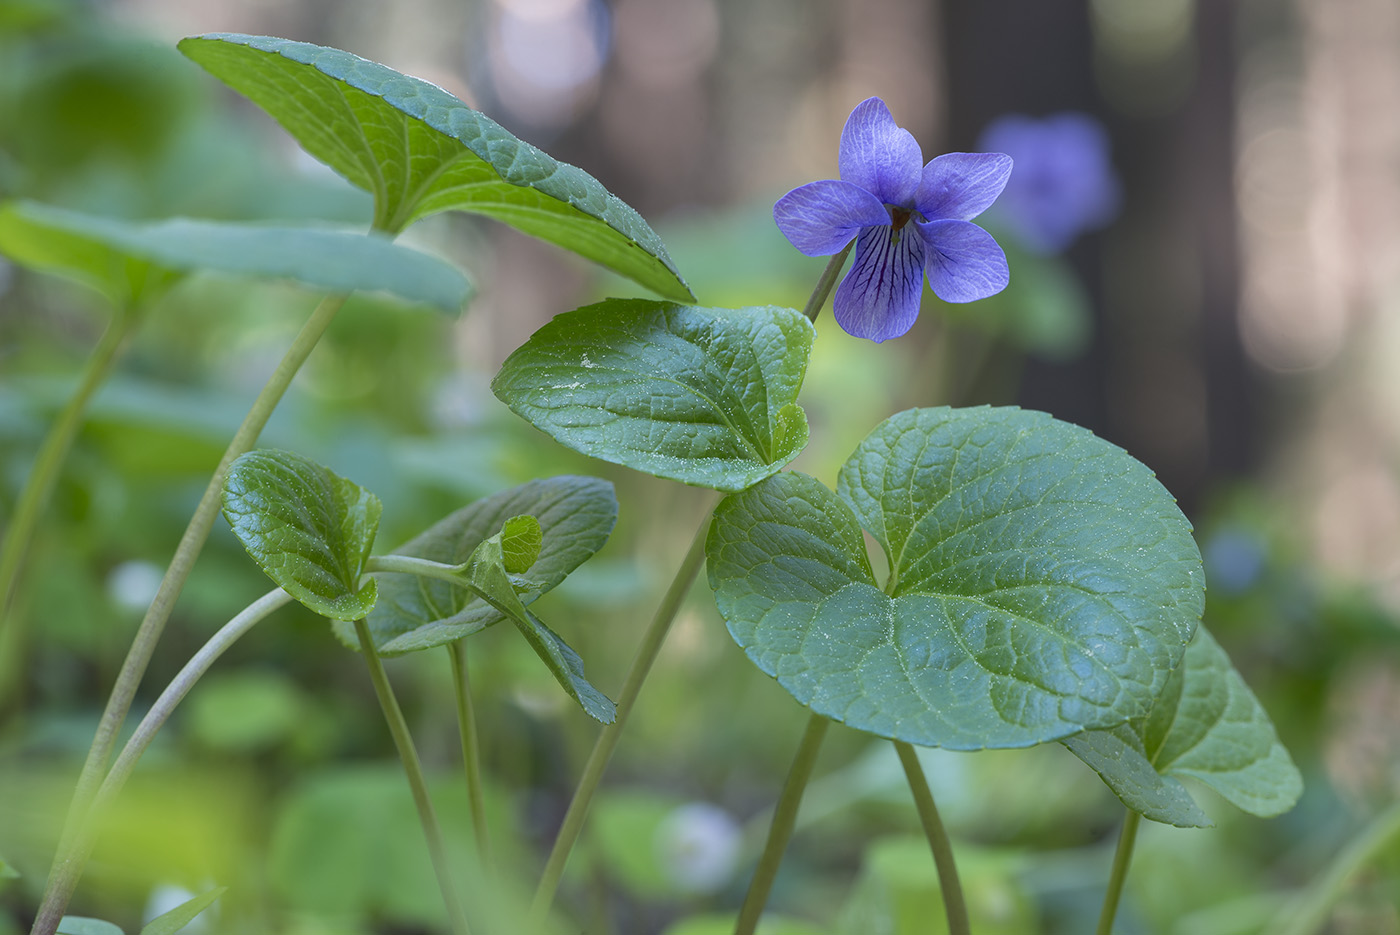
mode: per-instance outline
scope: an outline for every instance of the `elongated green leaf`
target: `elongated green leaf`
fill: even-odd
[[[1149,715],[1112,730],[1087,732],[1064,740],[1065,745],[1094,769],[1127,806],[1154,820],[1181,826],[1208,826],[1210,822],[1177,779],[1187,775],[1200,781],[1246,812],[1267,818],[1281,813],[1295,805],[1302,791],[1302,778],[1279,740],[1269,718],[1217,642],[1202,626]]]
[[[77,916],[64,916],[60,921],[56,931],[56,935],[124,935],[123,930],[118,926],[110,922],[94,918]]]
[[[656,475],[725,491],[740,490],[774,473],[800,452],[807,440],[807,419],[796,403],[815,330],[801,313],[783,308],[710,309],[641,300],[613,299],[558,316],[509,357],[491,387],[498,397],[522,417],[567,446],[591,456]]]
[[[840,473],[839,496],[804,474],[781,474],[721,503],[707,545],[709,579],[730,632],[754,662],[812,710],[862,730],[922,745],[966,749],[1027,746],[1097,727],[1110,727],[1146,713],[1184,652],[1202,610],[1202,571],[1190,530],[1171,498],[1139,462],[1088,432],[1039,413],[985,408],[908,410],[884,422],[857,449]],[[882,592],[871,572],[860,527],[882,544],[892,573]]]
[[[590,259],[672,300],[694,301],[659,238],[634,210],[611,194],[595,178],[536,149],[437,86],[342,51],[278,38],[223,34],[182,39],[178,47],[186,55],[268,112],[312,155],[375,197],[375,227],[396,232],[419,218],[447,209],[485,214]]]
[[[234,532],[260,567],[280,586],[313,611],[340,622],[365,617],[375,606],[376,586],[373,578],[360,585],[362,570],[373,544],[382,508],[377,496],[302,456],[286,451],[262,450],[247,453],[235,461],[224,484],[223,511]]]
[[[151,298],[189,272],[207,270],[254,277],[290,279],[309,286],[335,292],[378,291],[457,314],[471,289],[458,268],[433,256],[395,244],[383,237],[316,228],[179,219],[139,222],[87,215],[23,200],[0,204],[0,252],[26,266],[75,279],[102,292],[118,305]]]
[[[506,569],[501,543],[503,534],[498,534],[478,544],[467,564],[463,579],[476,594],[499,612],[511,619],[565,691],[591,716],[603,723],[611,723],[615,717],[615,705],[588,682],[584,674],[582,660],[562,639],[526,610]]]
[[[199,895],[154,919],[142,929],[140,935],[175,935],[191,922],[202,912],[210,906],[227,891],[227,887],[219,887],[206,893]]]
[[[451,565],[465,564],[482,541],[490,537],[512,517],[524,514],[534,516],[541,528],[540,552],[531,567],[514,579],[521,601],[527,605],[555,586],[606,543],[616,521],[618,509],[612,484],[597,478],[562,476],[531,482],[474,503],[455,512],[394,552]],[[379,653],[390,656],[444,645],[503,620],[505,616],[466,589],[439,580],[400,574],[385,574],[378,579],[378,602],[366,621]],[[359,644],[352,625],[336,623],[336,635],[348,646],[358,650]]]

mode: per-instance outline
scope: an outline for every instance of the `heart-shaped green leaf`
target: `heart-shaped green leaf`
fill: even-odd
[[[175,935],[183,929],[227,891],[227,887],[220,887],[195,897],[154,919],[142,929],[140,935]]]
[[[104,293],[118,306],[152,298],[187,272],[206,270],[246,276],[289,279],[332,292],[378,291],[457,314],[471,289],[459,269],[433,256],[392,243],[386,237],[315,228],[178,219],[150,222],[136,222],[83,214],[32,202],[14,201],[0,205],[0,252],[26,266],[75,279]]]
[[[730,632],[754,662],[812,710],[862,730],[922,745],[966,749],[1027,746],[1097,727],[1110,727],[1146,713],[1184,651],[1202,611],[1202,565],[1187,522],[1147,469],[1116,447],[1042,413],[983,408],[910,410],[886,420],[857,449],[840,473],[839,496],[805,474],[781,474],[721,503],[707,542],[709,579]],[[867,559],[862,525],[883,545],[892,573],[882,592]]]
[[[376,584],[372,578],[360,585],[360,579],[375,538],[382,507],[377,496],[304,457],[287,451],[259,450],[246,453],[234,462],[224,483],[223,512],[233,530],[255,561],[275,582],[308,608],[333,620],[348,621],[366,617],[375,606]]]
[[[1148,716],[1110,730],[1088,732],[1063,740],[1067,747],[1093,768],[1128,807],[1151,819],[1180,826],[1202,827],[1211,824],[1178,780],[1187,775],[1204,783],[1243,810],[1267,818],[1293,808],[1302,792],[1302,779],[1260,704],[1214,638],[1200,626],[1183,659]]]
[[[615,717],[615,704],[586,680],[581,659],[562,639],[526,610],[507,571],[501,543],[504,533],[499,533],[477,545],[463,572],[463,580],[476,594],[499,612],[511,619],[566,692],[591,716],[603,723],[611,723]]]
[[[375,228],[396,232],[423,216],[454,209],[487,215],[586,257],[672,300],[694,301],[657,235],[633,209],[609,193],[596,179],[576,167],[560,162],[517,138],[440,87],[342,51],[283,39],[243,35],[215,34],[181,40],[179,50],[268,112],[312,155],[375,197]]]
[[[617,519],[618,506],[611,483],[593,477],[561,476],[533,481],[476,502],[458,510],[394,552],[454,566],[466,563],[480,543],[502,528],[512,516],[533,515],[541,530],[540,550],[534,563],[514,580],[522,602],[528,604],[554,587],[605,544]],[[379,578],[378,602],[366,621],[380,654],[390,656],[444,645],[501,621],[505,616],[465,589],[437,579],[399,574],[385,574]],[[337,622],[335,633],[349,648],[360,648],[353,626]]]
[[[803,449],[809,435],[804,413],[796,404],[814,334],[810,321],[794,310],[776,307],[712,309],[641,300],[612,299],[555,317],[506,360],[491,389],[519,415],[566,446],[600,459],[672,479],[725,491],[740,490],[776,472]]]

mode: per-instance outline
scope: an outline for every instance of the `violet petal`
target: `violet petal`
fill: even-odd
[[[852,335],[880,342],[902,335],[912,326],[919,312],[922,290],[925,247],[920,235],[909,224],[896,234],[890,225],[862,229],[857,241],[853,266],[838,287],[833,300],[835,318],[842,328]]]
[[[911,208],[922,177],[922,152],[912,134],[896,125],[885,103],[877,97],[872,97],[857,105],[846,122],[840,139],[839,162],[841,179],[869,191],[883,203]]]
[[[950,153],[935,158],[924,167],[916,198],[917,207],[927,220],[944,219],[970,220],[988,208],[1005,188],[1012,170],[1012,158],[1000,153]]]
[[[961,303],[982,299],[1001,291],[1009,283],[1009,270],[1005,254],[990,234],[972,222],[957,220],[938,220],[915,224],[925,246],[925,268],[929,282],[935,294],[944,301]]]
[[[838,253],[862,228],[889,223],[889,215],[880,200],[867,191],[845,181],[825,180],[807,184],[791,191],[778,200],[773,209],[774,220],[779,229],[794,247],[806,256],[823,256]]]

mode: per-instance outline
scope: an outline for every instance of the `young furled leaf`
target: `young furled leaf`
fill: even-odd
[[[527,605],[555,586],[605,544],[617,519],[618,507],[612,484],[594,477],[562,476],[532,481],[476,502],[458,510],[393,552],[455,566],[468,561],[479,544],[509,523],[512,517],[529,514],[540,527],[539,552],[530,566],[512,579],[521,602]],[[436,579],[400,574],[384,574],[378,580],[378,601],[366,621],[378,651],[387,657],[447,644],[503,620],[506,616],[467,589]],[[360,648],[353,627],[337,622],[334,632],[349,648]],[[520,540],[508,535],[512,550]]]
[[[308,608],[333,620],[348,621],[365,617],[375,605],[376,585],[373,579],[359,583],[374,540],[382,508],[377,496],[300,455],[285,451],[259,450],[246,453],[234,462],[224,483],[223,512],[233,530],[255,561],[275,582]]]
[[[557,160],[513,135],[438,86],[343,51],[279,38],[213,33],[180,41],[180,50],[226,84],[250,98],[279,122],[309,153],[375,197],[375,228],[396,233],[417,219],[448,209],[484,214],[594,261],[670,299],[689,303],[694,298],[656,234],[637,213],[582,170]]]

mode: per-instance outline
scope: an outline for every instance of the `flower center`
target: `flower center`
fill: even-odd
[[[893,205],[886,204],[885,206],[890,216],[892,229],[893,232],[898,232],[906,225],[913,215],[912,210]]]

